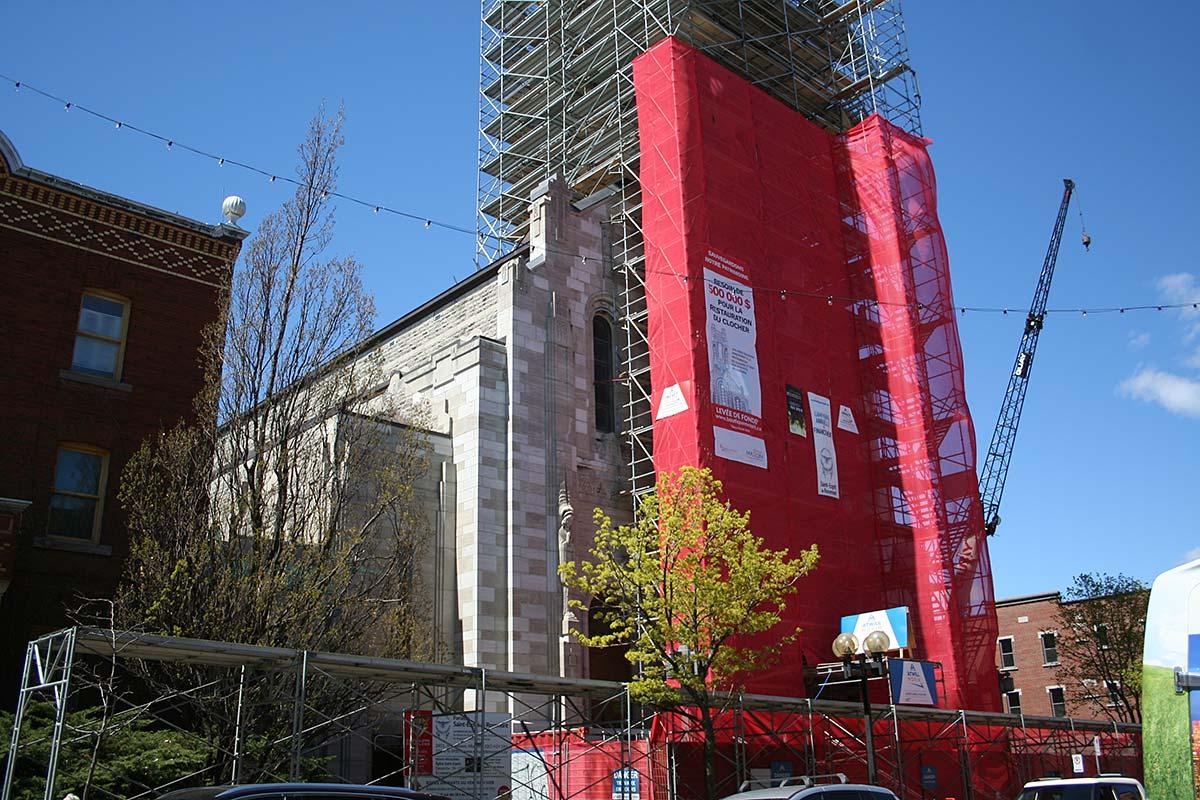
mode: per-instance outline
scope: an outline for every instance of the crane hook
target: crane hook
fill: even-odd
[[[1082,234],[1082,243],[1085,249],[1085,252],[1089,252],[1092,240],[1089,234],[1085,230]]]

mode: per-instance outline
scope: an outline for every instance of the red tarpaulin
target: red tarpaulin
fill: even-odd
[[[751,691],[795,695],[803,692],[802,667],[829,659],[840,616],[902,604],[912,609],[916,657],[941,661],[949,706],[995,709],[999,701],[992,659],[996,626],[974,469],[974,439],[965,399],[944,244],[937,224],[933,177],[924,142],[875,117],[838,138],[680,42],[667,38],[633,62],[639,121],[656,470],[692,465],[710,466],[734,506],[751,512],[752,528],[773,549],[818,544],[822,561],[787,609],[786,625],[803,627],[802,637],[779,667],[753,676]]]

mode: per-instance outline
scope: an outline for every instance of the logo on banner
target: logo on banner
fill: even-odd
[[[767,456],[762,426],[761,381],[756,347],[757,327],[753,294],[744,267],[710,250],[705,257],[704,286],[711,403],[713,407],[715,452],[717,456],[767,469]]]
[[[896,704],[933,706],[937,704],[937,696],[933,663],[927,662],[893,659],[887,662],[890,675],[893,702]]]
[[[905,605],[882,610],[870,611],[855,615],[842,616],[840,632],[854,634],[859,643],[858,653],[864,652],[862,645],[867,635],[875,631],[881,631],[888,635],[892,649],[907,649],[909,645],[908,640],[908,623],[909,609]]]
[[[836,498],[840,497],[836,454],[832,434],[832,418],[831,405],[828,398],[809,392],[808,397],[812,420],[813,439],[817,470],[818,488],[818,495]]]

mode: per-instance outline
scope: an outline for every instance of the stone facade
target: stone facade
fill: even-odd
[[[562,588],[557,576],[560,529],[569,528],[573,553],[586,552],[592,509],[599,506],[622,522],[630,519],[630,501],[623,491],[627,469],[620,431],[597,430],[593,318],[601,314],[614,329],[616,287],[602,223],[609,216],[602,204],[578,211],[565,185],[555,179],[538,188],[530,207],[533,235],[529,246],[484,269],[372,336],[367,345],[384,355],[384,373],[394,375],[389,389],[427,405],[435,438],[445,441],[448,457],[434,466],[441,473],[438,545],[427,575],[438,600],[434,634],[440,657],[467,665],[538,674],[588,675],[586,652],[564,641]],[[612,381],[617,407],[622,406],[620,379]]]

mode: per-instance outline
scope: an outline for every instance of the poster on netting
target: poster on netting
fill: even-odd
[[[834,446],[832,412],[830,400],[826,397],[809,392],[808,399],[811,413],[814,448],[817,470],[817,487],[819,495],[839,499],[840,493],[836,451]]]
[[[515,748],[511,755],[511,800],[550,800],[550,778],[546,752],[537,747]],[[557,760],[557,751],[549,751],[549,756]]]
[[[714,425],[714,448],[716,456],[767,469],[767,454],[762,425],[761,379],[757,351],[757,324],[753,294],[744,266],[711,250],[705,255],[704,288],[710,380],[710,395]]]

